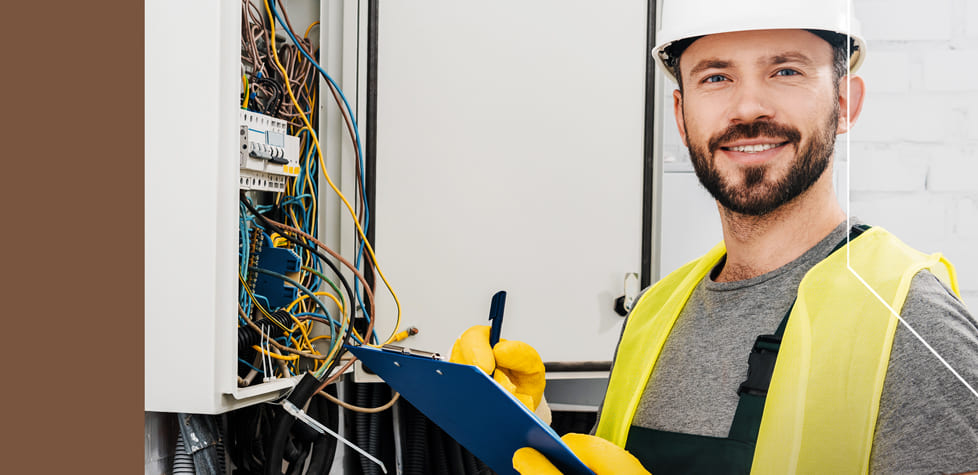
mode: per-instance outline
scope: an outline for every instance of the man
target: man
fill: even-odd
[[[845,2],[724,2],[689,0],[664,4],[656,54],[661,66],[679,86],[673,95],[676,122],[700,181],[717,201],[725,241],[706,254],[659,281],[638,300],[624,327],[595,435],[629,451],[651,473],[955,473],[978,469],[978,341],[978,324],[958,298],[953,268],[942,257],[916,252],[882,229],[849,222],[836,199],[832,181],[832,160],[836,135],[848,132],[858,117],[865,93],[862,79],[848,74],[866,57],[865,44],[850,27]],[[515,463],[520,473],[536,473],[545,462],[519,451]],[[963,382],[896,318],[896,313],[957,370]],[[623,455],[603,445],[604,460]]]

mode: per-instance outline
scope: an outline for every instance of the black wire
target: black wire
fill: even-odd
[[[264,468],[265,475],[281,475],[282,463],[286,455],[286,448],[289,441],[289,434],[292,427],[296,422],[295,417],[288,413],[282,408],[275,408],[276,415],[272,425],[273,429],[267,443],[267,456]],[[314,396],[320,381],[309,373],[305,373],[298,383],[287,397],[287,400],[296,406],[301,408]]]
[[[269,85],[273,90],[273,96],[266,102],[264,110],[262,112],[263,114],[271,116],[279,110],[284,99],[284,93],[281,85],[276,80],[266,77],[261,77],[253,76],[252,82]]]
[[[327,436],[321,436],[314,443],[308,466],[307,473],[312,474],[321,474],[329,472],[333,464],[336,451],[336,447],[338,442],[336,438]],[[338,423],[338,405],[334,404],[323,397],[314,398],[309,407],[318,407],[319,420],[323,421],[324,424],[335,432],[339,432]],[[323,391],[336,396],[336,385],[334,384],[326,387]]]

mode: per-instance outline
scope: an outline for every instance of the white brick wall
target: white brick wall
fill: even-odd
[[[915,147],[904,144],[893,145],[887,144],[873,144],[873,147],[861,147],[861,149],[852,151],[854,158],[850,164],[850,190],[854,192],[859,191],[907,192],[920,192],[925,190],[927,174],[927,164],[925,160],[920,160]],[[888,173],[879,173],[885,169]]]
[[[955,204],[954,227],[954,233],[959,237],[966,240],[975,240],[971,242],[978,242],[978,197],[966,197],[961,199]]]
[[[868,89],[874,94],[881,93],[906,93],[910,90],[912,70],[909,56],[901,52],[873,51],[867,51],[873,60],[865,62],[860,71],[862,76],[870,76],[875,79]]]
[[[853,0],[853,6],[856,15],[861,23],[865,37],[870,41],[879,40],[891,41],[944,40],[951,40],[952,3],[964,0],[930,0],[923,2],[912,0]]]
[[[913,92],[903,94],[885,93],[877,93],[873,91],[873,76],[863,73],[860,69],[858,73],[866,79],[867,85],[866,99],[856,126],[851,132],[853,142],[864,141],[879,143],[922,142],[939,143],[946,138],[948,129],[955,127],[952,117],[947,114],[951,103],[949,98],[937,100],[932,96]]]
[[[923,65],[924,89],[930,92],[937,92],[946,91],[961,92],[976,91],[974,74],[975,68],[971,64],[978,56],[978,48],[972,48],[967,50],[943,51],[934,51],[924,56]]]
[[[972,0],[972,1],[965,1],[965,12],[963,16],[965,23],[965,35],[969,38],[978,38],[978,2]]]
[[[858,73],[867,81],[867,96],[862,115],[851,135],[849,163],[850,204],[853,215],[892,231],[909,244],[925,252],[941,251],[957,267],[963,298],[973,313],[978,311],[978,79],[978,0],[932,0],[925,2],[913,0],[852,0],[868,44],[867,61]]]
[[[956,148],[950,147],[939,149],[944,153],[930,158],[930,166],[927,179],[928,189],[937,192],[964,192],[975,191],[978,177],[978,156],[975,145],[967,145]]]

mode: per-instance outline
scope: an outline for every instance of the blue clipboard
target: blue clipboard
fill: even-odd
[[[594,475],[560,439],[558,435],[517,399],[477,367],[453,363],[424,356],[360,346],[347,346],[349,350],[369,368],[425,415],[498,474],[517,474],[512,465],[512,456],[517,449],[531,446],[543,454],[566,475]]]

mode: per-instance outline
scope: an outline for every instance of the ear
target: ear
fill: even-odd
[[[865,95],[865,85],[861,77],[855,76],[847,76],[840,78],[839,91],[839,119],[836,135],[848,132],[852,128],[859,116]]]
[[[687,146],[686,130],[682,108],[682,94],[678,89],[673,91],[674,103],[674,112],[676,123],[678,127],[678,131],[684,145]]]

